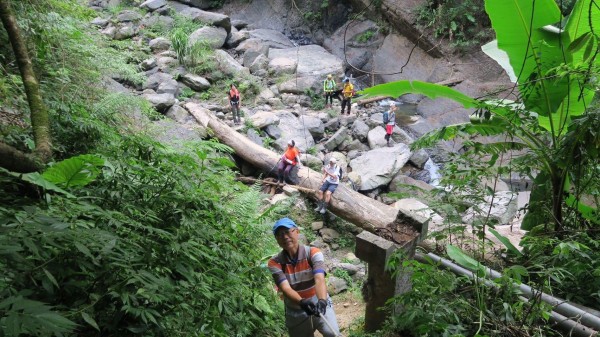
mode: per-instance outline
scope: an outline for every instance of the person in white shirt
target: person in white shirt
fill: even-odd
[[[396,116],[395,117],[395,112],[397,108],[395,103],[393,101],[390,105],[390,110],[383,113],[383,121],[386,127],[386,133],[385,138],[387,142],[387,146],[389,147],[391,146],[390,141],[394,128],[396,124],[395,120]]]
[[[341,176],[341,168],[336,165],[336,160],[334,157],[330,157],[328,165],[324,166],[322,170],[324,174],[322,181],[322,185],[319,191],[318,199],[318,207],[314,210],[324,215],[331,198],[332,193],[335,191],[338,186]]]

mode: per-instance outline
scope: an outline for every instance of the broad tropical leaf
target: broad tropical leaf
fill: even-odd
[[[47,180],[61,187],[66,188],[73,186],[85,186],[94,180],[101,171],[101,169],[104,164],[104,159],[93,155],[81,155],[61,161],[55,164],[49,168],[43,173],[43,177]]]
[[[467,255],[459,248],[455,246],[451,245],[446,246],[448,256],[457,263],[462,266],[472,271],[477,272],[484,272],[484,268],[479,262]]]
[[[490,228],[489,231],[506,247],[508,251],[516,255],[522,255],[522,253],[512,244],[508,238],[502,235],[494,229]]]

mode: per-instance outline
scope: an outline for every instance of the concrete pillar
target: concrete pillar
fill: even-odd
[[[400,271],[394,279],[391,274],[385,270],[386,263],[390,257],[397,249],[401,249],[405,251],[409,259],[414,255],[417,238],[398,244],[392,242],[367,231],[364,231],[356,236],[356,244],[355,255],[368,264],[368,271],[367,280],[363,288],[363,295],[366,301],[365,324],[365,330],[368,332],[373,332],[381,328],[384,321],[386,320],[390,313],[377,309],[385,306],[386,301],[398,294],[405,293],[411,289],[410,278],[410,274]]]

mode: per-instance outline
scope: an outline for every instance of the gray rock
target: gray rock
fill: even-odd
[[[323,164],[323,161],[317,157],[310,154],[302,153],[300,157],[301,162],[306,166],[310,167],[316,170],[320,170]]]
[[[140,65],[141,69],[145,71],[149,70],[155,67],[156,67],[157,63],[155,58],[150,58],[141,62]]]
[[[380,126],[378,126],[368,132],[368,143],[370,148],[373,149],[387,146],[387,142],[385,138],[386,132],[384,128]]]
[[[270,124],[272,125],[268,125],[265,129],[265,131],[271,138],[275,139],[277,139],[281,138],[281,129],[276,125]]]
[[[346,145],[344,150],[347,151],[351,152],[354,151],[358,152],[359,151],[368,151],[369,149],[369,147],[365,144],[361,143],[358,139],[355,139],[351,141]]]
[[[278,125],[280,121],[280,118],[272,112],[264,111],[258,111],[248,118],[248,119],[256,129],[262,129],[272,125]]]
[[[428,192],[434,189],[434,187],[420,180],[417,180],[405,175],[401,174],[397,174],[392,180],[389,184],[389,191],[398,193],[402,194],[406,196],[410,196],[424,202],[429,202],[430,198]]]
[[[313,222],[311,225],[311,227],[313,231],[317,231],[323,228],[324,226],[324,225],[323,221],[316,221],[318,222]]]
[[[278,76],[286,74],[295,74],[297,69],[298,63],[296,59],[292,59],[285,57],[278,57],[270,60],[268,66],[269,71],[275,76]]]
[[[295,46],[292,41],[280,31],[269,29],[256,29],[249,31],[251,38],[256,39],[260,41],[264,44],[266,44],[273,48],[291,48]]]
[[[341,126],[340,119],[337,117],[331,119],[324,124],[325,129],[329,131],[337,131],[340,127]]]
[[[217,49],[222,48],[224,44],[227,37],[227,31],[223,28],[219,27],[215,27],[205,26],[195,31],[189,36],[188,41],[188,46],[192,46],[198,43],[206,43],[209,47],[213,49]]]
[[[167,117],[172,119],[182,124],[186,122],[189,118],[190,116],[189,112],[178,104],[174,104],[171,108],[169,108],[166,114]]]
[[[330,243],[336,240],[340,237],[339,233],[333,229],[329,228],[323,228],[320,230],[320,234],[324,242],[329,243]]]
[[[244,67],[240,64],[230,55],[226,51],[220,50],[215,50],[215,60],[217,61],[219,69],[226,75],[232,77],[240,78],[250,74],[249,69]]]
[[[369,126],[363,121],[359,119],[356,119],[352,125],[352,134],[362,142],[366,141],[367,140],[367,136],[369,132]]]
[[[244,20],[240,19],[233,19],[231,22],[232,26],[240,30],[245,28],[248,26],[248,22]]]
[[[99,18],[101,17],[97,17],[91,21],[91,24],[94,25],[101,27],[104,27],[108,25],[109,21],[107,19]]]
[[[173,78],[170,74],[161,72],[157,72],[157,73],[150,75],[142,87],[144,89],[151,89],[155,90],[159,87],[160,83],[165,82],[172,80],[173,80]]]
[[[407,132],[400,128],[400,127],[396,126],[393,131],[392,136],[392,138],[395,142],[402,143],[409,145],[413,143],[415,141],[414,140]]]
[[[489,219],[497,224],[507,224],[515,217],[517,210],[517,193],[509,191],[501,191],[496,193],[492,196],[488,196],[484,197],[484,201],[476,206],[471,207],[467,210],[462,218],[464,223],[471,224],[477,220],[485,220],[488,216],[488,210],[489,212]],[[490,208],[490,204],[492,204],[491,210]]]
[[[275,98],[275,94],[269,89],[268,88],[264,88],[264,90],[263,88],[257,97],[256,96],[255,103],[257,105],[264,104],[268,104],[269,100]]]
[[[162,7],[167,5],[166,1],[164,0],[147,0],[138,6],[141,8],[145,8],[152,12]]]
[[[132,24],[126,24],[116,29],[114,37],[114,39],[118,40],[122,40],[130,38],[136,35],[136,30]]]
[[[328,248],[328,245],[321,240],[323,239],[318,238],[316,239],[310,243],[310,246],[313,247],[320,248],[318,249],[324,250]]]
[[[329,276],[327,279],[327,290],[330,295],[333,295],[338,294],[348,289],[348,285],[346,281],[340,278],[333,276]]]
[[[265,55],[259,55],[250,66],[249,69],[251,74],[267,73],[266,72],[269,60],[268,59]]]
[[[400,199],[391,206],[402,211],[403,214],[411,218],[422,225],[421,228],[427,228],[427,233],[438,231],[444,223],[444,219],[437,213],[427,205],[414,198],[408,198],[404,199]]]
[[[176,10],[180,12],[180,11],[191,8],[188,6],[191,6],[200,9],[209,9],[214,7],[214,0],[176,0],[177,2],[170,2],[173,4],[181,3],[180,5],[176,6],[174,6]]]
[[[158,37],[149,41],[149,46],[152,52],[155,53],[163,51],[170,49],[171,45],[171,42],[167,39],[162,37]]]
[[[356,274],[359,270],[359,266],[356,265],[351,263],[340,263],[335,267],[345,271],[349,274],[347,275],[352,275]]]
[[[333,135],[325,142],[324,146],[328,151],[332,151],[345,140],[348,135],[348,130],[346,127],[342,127]]]
[[[131,10],[123,10],[118,14],[116,18],[118,22],[127,22],[138,21],[142,18],[141,14],[135,11]]]
[[[248,129],[247,133],[246,131],[246,136],[254,143],[260,146],[263,146],[263,140],[260,136],[256,130],[252,129]]]
[[[347,157],[350,161],[351,160],[355,158],[356,158],[361,155],[361,152],[358,150],[351,150],[347,153]]]
[[[285,185],[282,189],[285,194],[289,196],[298,196],[300,195],[300,191],[297,189],[289,185]],[[301,208],[303,208],[303,211],[306,211],[307,209],[305,206],[304,202],[303,205]],[[294,207],[299,208],[297,203]]]
[[[291,113],[286,111],[280,111],[275,114],[280,118],[279,128],[281,131],[281,138],[277,139],[273,145],[277,150],[283,150],[287,148],[287,142],[293,139],[301,152],[306,152],[307,149],[315,145],[314,139],[308,130],[304,128],[302,122],[295,116]]]
[[[304,115],[300,117],[299,118],[301,122],[302,122],[304,126],[311,134],[317,140],[322,138],[324,134],[325,130],[324,125],[321,120],[315,117]]]
[[[191,88],[192,90],[197,91],[202,91],[208,89],[211,85],[208,80],[203,77],[191,73],[187,73],[185,74],[180,76],[179,78],[181,82]]]
[[[170,16],[156,15],[163,9],[155,11],[155,15],[148,16],[143,18],[140,24],[147,28],[154,27],[159,27],[165,29],[172,29],[174,20]],[[170,7],[166,6],[165,9]]]
[[[106,36],[111,39],[114,38],[117,30],[117,28],[109,25],[110,26],[108,26],[100,32],[102,34]]]
[[[228,48],[236,48],[240,43],[249,38],[249,33],[247,30],[239,31],[234,27],[232,27],[231,32],[230,32],[226,41],[225,46]]]
[[[229,16],[223,14],[212,12],[205,11],[201,10],[198,10],[193,12],[193,20],[211,25],[211,26],[224,28],[228,35],[231,31],[231,24]]]
[[[242,61],[244,66],[249,67],[260,55],[267,56],[269,51],[269,46],[267,45],[257,45],[253,47],[246,50],[243,55],[243,61]]]
[[[163,71],[169,71],[173,68],[178,67],[179,63],[177,59],[172,57],[167,56],[165,57],[161,57],[157,58],[157,67]]]
[[[427,152],[423,149],[418,149],[420,150],[415,151],[409,160],[409,162],[419,169],[423,169],[425,165],[425,163],[429,160],[429,156]]]
[[[179,90],[179,86],[177,82],[173,79],[166,81],[160,83],[156,91],[156,92],[160,94],[163,93],[168,93],[173,95],[176,96]]]
[[[412,153],[405,144],[398,144],[393,147],[387,147],[375,149],[364,153],[360,156],[350,161],[349,165],[352,167],[353,173],[357,173],[361,178],[361,184],[359,189],[362,191],[372,190],[380,186],[388,184],[392,179],[408,161]]]
[[[166,112],[170,107],[174,105],[176,101],[174,95],[166,93],[160,94],[144,94],[143,97],[150,102],[157,111],[162,112]]]

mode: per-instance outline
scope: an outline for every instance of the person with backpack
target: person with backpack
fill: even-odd
[[[324,255],[318,248],[306,246],[299,244],[299,227],[290,219],[286,217],[275,222],[272,231],[278,244],[283,250],[271,258],[267,264],[278,290],[282,292],[285,306],[285,322],[290,337],[312,337],[316,329],[325,337],[337,337],[340,333],[332,302],[327,292],[325,277],[325,268]]]
[[[395,112],[397,108],[395,102],[390,103],[390,109],[383,114],[383,122],[385,126],[386,130],[386,133],[385,138],[387,142],[388,147],[393,146],[390,144],[390,140],[393,133],[394,128],[396,124],[395,121],[396,119]]]
[[[298,165],[299,167],[302,166],[300,159],[300,153],[299,149],[295,145],[295,141],[291,139],[288,143],[288,147],[284,153],[281,157],[278,163],[278,183],[282,184],[287,181],[291,171],[294,166]]]
[[[315,211],[325,215],[327,207],[330,202],[331,196],[337,188],[342,177],[342,169],[336,165],[336,158],[332,157],[329,160],[329,164],[324,166],[322,170],[324,174],[322,181],[322,185],[318,193],[318,205]]]
[[[348,115],[350,115],[351,105],[351,101],[354,94],[354,88],[352,84],[351,85],[350,80],[351,79],[347,78],[344,81],[344,85],[342,91],[343,98],[341,106],[341,116],[342,114],[343,116],[345,107],[347,106],[347,111]]]
[[[324,83],[324,92],[325,98],[326,108],[331,108],[333,103],[333,98],[335,94],[337,88],[337,84],[330,73],[325,80]]]
[[[241,98],[239,90],[238,90],[234,84],[231,84],[230,87],[228,94],[229,103],[231,107],[234,122],[236,125],[241,124],[240,108],[241,102]]]

